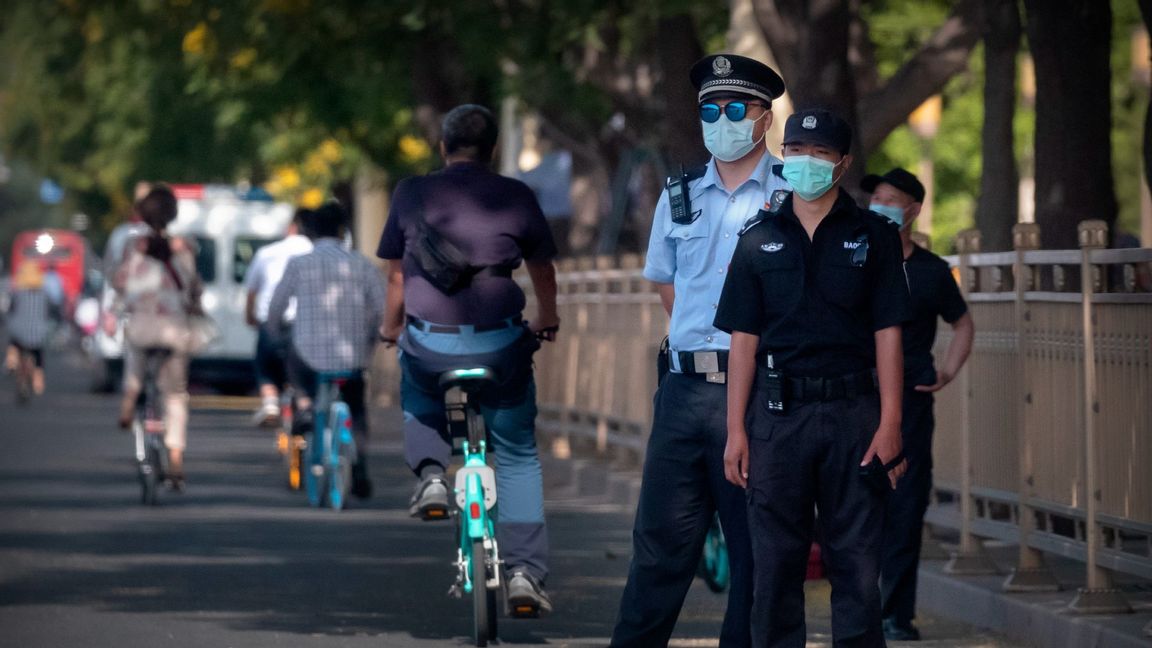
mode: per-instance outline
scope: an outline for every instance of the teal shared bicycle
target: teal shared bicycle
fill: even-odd
[[[476,646],[485,646],[497,637],[497,606],[504,601],[503,566],[496,539],[495,526],[497,498],[495,472],[487,463],[487,434],[484,419],[475,395],[494,384],[495,375],[492,369],[485,367],[471,367],[447,371],[440,375],[439,386],[444,392],[449,432],[464,458],[464,465],[456,472],[454,489],[456,509],[454,513],[459,541],[455,565],[458,572],[448,595],[458,598],[471,594],[473,605],[473,633]]]
[[[352,481],[352,469],[357,459],[357,450],[353,434],[353,422],[350,409],[341,397],[341,388],[346,382],[359,376],[359,372],[321,372],[318,376],[318,385],[313,406],[313,430],[306,449],[309,464],[305,479],[305,488],[310,504],[315,507],[328,506],[335,510],[342,510],[346,504]]]
[[[718,514],[714,514],[712,522],[706,535],[701,557],[696,574],[704,581],[711,591],[718,593],[724,592],[728,588],[731,578],[728,551]]]

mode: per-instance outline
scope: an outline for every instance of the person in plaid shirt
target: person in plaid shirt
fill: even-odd
[[[285,268],[283,277],[271,299],[265,324],[272,337],[284,336],[285,315],[291,299],[295,298],[296,314],[288,347],[288,369],[293,384],[303,397],[298,400],[301,421],[311,421],[311,401],[315,394],[318,372],[356,371],[359,375],[342,386],[342,395],[351,412],[358,451],[358,462],[353,468],[353,494],[361,498],[371,497],[371,486],[366,469],[368,425],[366,417],[363,369],[369,364],[384,304],[384,286],[378,269],[365,257],[344,247],[341,237],[348,213],[338,204],[331,201],[303,220],[303,231],[314,243],[313,252],[292,258]],[[307,426],[297,426],[294,432],[303,433]]]

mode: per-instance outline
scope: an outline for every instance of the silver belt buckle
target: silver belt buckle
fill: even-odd
[[[720,372],[718,358],[718,354],[714,351],[706,351],[704,352],[693,352],[694,371],[697,373],[713,373]]]
[[[710,372],[706,374],[706,382],[720,384],[726,384],[726,372]]]

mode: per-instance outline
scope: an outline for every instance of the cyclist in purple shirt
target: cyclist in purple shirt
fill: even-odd
[[[447,519],[449,487],[443,475],[451,454],[442,398],[433,364],[456,361],[464,364],[482,358],[495,366],[501,382],[496,393],[482,395],[484,412],[500,476],[497,487],[500,510],[498,538],[508,571],[508,596],[511,609],[527,606],[536,614],[551,612],[551,602],[544,589],[548,549],[543,507],[541,470],[535,440],[536,399],[531,356],[538,347],[535,332],[550,337],[558,325],[554,258],[557,248],[533,192],[522,182],[498,175],[489,168],[497,137],[497,122],[490,111],[478,105],[462,105],[449,112],[444,120],[440,151],[447,165],[439,172],[402,181],[397,186],[377,255],[389,262],[387,304],[381,335],[386,343],[400,346],[406,461],[419,480],[410,503],[410,515],[427,519]],[[526,297],[511,273],[523,261],[526,266],[537,298],[538,312],[529,329],[521,319]],[[448,255],[454,251],[460,266],[468,266],[460,282],[445,281],[440,268],[429,268],[427,257]]]

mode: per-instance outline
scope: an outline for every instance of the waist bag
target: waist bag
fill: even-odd
[[[511,278],[512,268],[496,266],[479,266],[471,265],[467,253],[429,224],[426,217],[425,203],[422,189],[417,182],[416,191],[419,206],[417,212],[416,222],[418,237],[412,252],[414,259],[422,272],[433,285],[444,294],[450,295],[470,285],[474,278],[486,276]]]

